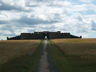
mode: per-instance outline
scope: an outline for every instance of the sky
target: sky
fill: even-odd
[[[83,38],[96,38],[96,1],[94,0],[0,0],[0,39],[6,39],[7,35],[9,37],[20,35],[20,33],[31,33],[37,31],[54,31],[69,32],[74,35],[81,36],[83,36]]]

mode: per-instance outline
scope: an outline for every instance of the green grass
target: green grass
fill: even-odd
[[[17,57],[13,59],[8,61],[8,62],[1,65],[1,71],[0,72],[35,72],[36,68],[38,64],[39,58],[40,60],[41,51],[43,43],[43,40],[38,47],[36,49],[34,53],[25,55],[23,56]]]
[[[53,58],[54,62],[59,70],[61,71],[59,72],[95,72],[96,70],[96,61],[95,61],[91,59],[83,59],[82,60],[81,55],[68,55],[61,50],[57,45],[50,41],[49,42],[50,47],[51,51],[51,54]],[[94,57],[96,57],[95,55]]]
[[[72,67],[66,58],[66,56],[65,58],[63,52],[60,51],[58,47],[53,44],[49,41],[50,48],[51,50],[51,54],[53,58],[53,60],[60,72],[71,72],[72,71]]]

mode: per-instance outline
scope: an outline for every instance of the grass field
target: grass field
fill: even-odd
[[[22,41],[16,40],[18,41],[14,40],[10,40],[12,41],[0,41],[0,72],[34,72],[35,69],[37,65],[38,61],[39,60],[41,51],[42,45],[40,40],[20,40]]]
[[[96,39],[58,39],[54,40],[51,40],[51,46],[50,44],[51,48],[51,54],[53,57],[54,61],[56,64],[58,69],[62,72],[95,72],[96,70]]]

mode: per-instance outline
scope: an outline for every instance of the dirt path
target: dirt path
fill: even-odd
[[[49,69],[49,65],[47,57],[48,54],[46,48],[47,50],[47,46],[48,42],[49,41],[45,40],[43,49],[43,53],[40,60],[39,72],[50,72]]]
[[[51,55],[50,49],[47,39],[46,41],[45,39],[44,44],[42,51],[41,57],[37,68],[36,72],[59,72],[57,68],[56,69],[56,65],[55,65]]]

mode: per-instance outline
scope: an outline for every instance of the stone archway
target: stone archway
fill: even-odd
[[[44,32],[43,36],[44,34],[44,39],[49,39],[49,33],[48,32]]]

